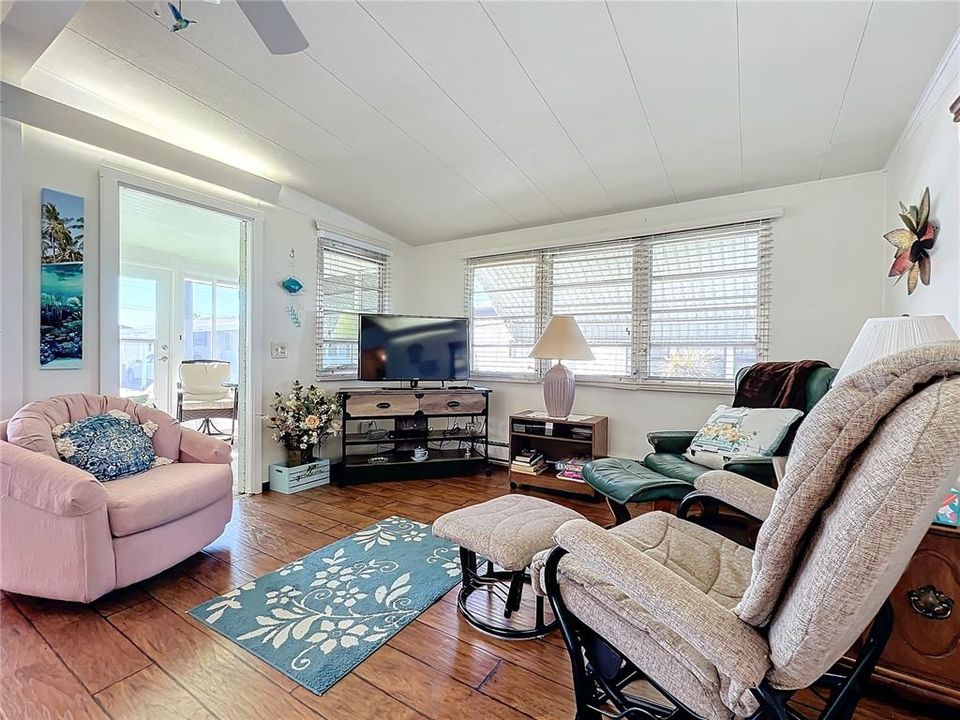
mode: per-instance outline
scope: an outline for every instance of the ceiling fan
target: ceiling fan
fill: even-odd
[[[306,49],[310,45],[282,0],[236,0],[237,4],[265,45],[271,54],[282,55],[295,53]],[[168,5],[174,17],[174,23],[171,29],[175,32],[184,29],[195,21],[184,19],[181,13],[181,2],[174,5],[171,1]],[[209,3],[220,4],[220,0],[204,0]]]

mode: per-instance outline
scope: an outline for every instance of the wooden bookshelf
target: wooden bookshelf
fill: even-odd
[[[512,488],[528,487],[594,497],[596,493],[591,486],[581,480],[556,477],[557,471],[552,463],[561,459],[576,456],[595,459],[607,456],[607,417],[594,415],[572,415],[567,418],[547,418],[541,411],[527,410],[510,416],[510,458],[511,462],[521,451],[528,449],[540,450],[548,464],[542,473],[536,475],[510,470],[509,479]]]

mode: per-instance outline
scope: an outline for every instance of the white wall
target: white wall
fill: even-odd
[[[895,285],[892,279],[887,282],[884,294],[886,315],[908,314],[913,315],[944,314],[960,332],[960,124],[954,123],[947,107],[960,95],[960,34],[958,34],[888,161],[886,195],[884,211],[884,232],[902,226],[898,213],[898,200],[907,205],[918,205],[924,187],[929,187],[931,196],[931,220],[940,228],[932,255],[931,286],[920,285],[912,296],[907,295],[905,278]],[[884,243],[884,261],[887,268],[893,259],[893,249]]]
[[[883,273],[876,246],[882,242],[881,227],[884,180],[882,173],[871,173],[753,192],[448,242],[412,249],[418,280],[409,304],[411,311],[429,314],[463,314],[464,257],[570,242],[623,237],[681,225],[707,224],[758,211],[781,207],[784,215],[773,222],[774,241],[770,360],[820,359],[839,366],[865,318],[882,311]],[[730,401],[726,396],[706,394],[595,387],[579,384],[574,412],[609,415],[612,454],[638,457],[647,451],[646,432],[667,429],[697,429],[716,404]],[[508,414],[527,408],[542,408],[542,393],[540,384],[493,382],[491,438],[505,440]]]
[[[264,413],[275,390],[286,388],[295,377],[309,384],[315,377],[314,351],[316,332],[316,220],[328,223],[342,231],[373,240],[393,249],[395,286],[394,309],[404,313],[408,295],[409,246],[354,218],[302,196],[296,199],[296,210],[269,204],[152,165],[24,125],[20,162],[8,162],[5,154],[3,165],[4,179],[22,171],[21,189],[5,186],[3,196],[3,307],[22,317],[22,346],[15,337],[8,340],[4,322],[4,353],[13,345],[23,354],[22,395],[11,408],[3,407],[5,417],[23,402],[70,392],[99,392],[99,167],[106,163],[174,185],[220,197],[259,209],[264,215],[262,286],[260,293],[264,334],[261,360]],[[40,193],[46,187],[85,197],[84,367],[73,370],[41,370],[39,365]],[[286,315],[286,296],[277,284],[289,270],[288,252],[292,245],[296,249],[297,273],[305,281],[303,326],[295,328]],[[283,450],[275,445],[264,430],[263,459],[265,464],[283,459]],[[270,341],[287,341],[290,356],[282,361],[269,358]],[[21,232],[6,229],[15,216],[5,206],[19,204],[24,214]],[[22,277],[22,292],[15,292],[8,278]],[[9,380],[7,363],[2,364],[4,386]],[[9,121],[4,120],[4,138],[6,142]]]
[[[0,215],[0,296],[3,300],[0,304],[0,418],[7,417],[22,405],[23,394],[22,389],[23,359],[21,349],[24,319],[22,305],[19,301],[23,293],[23,260],[21,191],[22,179],[22,143],[20,123],[3,118],[0,133]]]

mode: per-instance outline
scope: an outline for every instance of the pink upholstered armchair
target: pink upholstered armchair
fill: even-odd
[[[114,589],[127,586],[153,575],[192,555],[220,535],[232,514],[232,476],[229,444],[180,426],[167,414],[118,397],[70,394],[28,404],[7,421],[0,422],[0,588],[7,591],[55,599],[89,602]],[[159,426],[152,439],[156,455],[175,461],[135,475],[103,483],[90,474],[59,459],[52,434],[53,427],[116,409],[129,414],[139,424],[152,421]]]

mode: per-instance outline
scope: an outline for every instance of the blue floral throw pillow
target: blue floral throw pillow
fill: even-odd
[[[59,425],[53,428],[56,449],[63,460],[93,475],[101,482],[105,482],[145,471],[155,466],[171,463],[169,459],[158,457],[154,450],[151,438],[158,427],[156,423],[148,422],[141,425],[136,425],[128,414],[117,409],[104,414],[88,417],[75,423]]]

